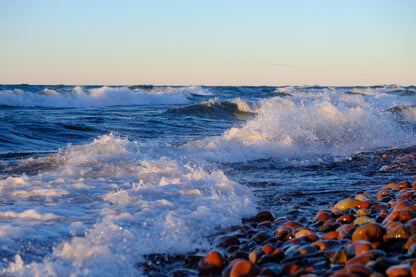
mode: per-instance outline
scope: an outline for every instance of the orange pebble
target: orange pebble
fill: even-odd
[[[361,201],[356,203],[356,208],[368,208],[370,206],[370,202],[366,201]]]
[[[401,201],[397,203],[392,204],[392,206],[394,209],[394,211],[399,211],[411,206],[411,204],[408,200],[404,200],[402,201]]]
[[[355,257],[350,259],[346,262],[345,266],[348,270],[349,266],[350,266],[354,264],[361,264],[366,265],[369,261],[374,260],[375,260],[379,257],[384,256],[386,256],[386,253],[383,251],[375,249],[372,249]]]
[[[377,196],[386,195],[384,194],[388,194],[391,192],[389,190],[384,189],[380,190],[377,194]]]
[[[372,249],[372,246],[370,242],[364,241],[358,241],[351,243],[348,247],[348,254],[350,254],[356,256],[360,255]]]
[[[321,214],[317,214],[314,219],[316,221],[326,221],[332,218],[330,213],[319,213]]]
[[[366,256],[361,255],[357,256],[348,260],[345,265],[345,269],[346,267],[347,269],[351,266],[356,264],[360,264],[365,265],[370,261],[371,261],[371,257],[370,256]]]
[[[279,261],[284,258],[284,252],[280,249],[276,249],[270,254],[273,258],[273,260],[278,261]]]
[[[331,215],[332,214],[331,210],[325,209],[324,210],[320,210],[317,212],[317,216],[318,215],[322,213],[327,213]]]
[[[274,247],[270,244],[269,245],[268,243],[264,245],[262,249],[262,251],[266,254],[270,254],[274,251]]]
[[[400,211],[394,211],[392,212],[384,219],[382,223],[383,225],[387,223],[392,221],[396,221],[400,215]]]
[[[326,220],[328,221],[325,221],[323,225],[325,226],[332,225],[336,224],[335,221],[331,220]]]
[[[416,234],[412,234],[414,235],[411,235],[404,246],[405,249],[409,249],[412,245],[416,243]]]
[[[232,268],[229,276],[231,277],[256,276],[259,272],[259,268],[254,264],[248,261],[244,260],[236,263]]]
[[[342,225],[338,228],[336,230],[338,233],[339,234],[338,239],[342,239],[349,235],[349,230],[351,229],[352,225],[350,224],[345,224],[343,225]]]
[[[264,221],[260,223],[259,222],[259,227],[266,226],[271,226],[272,224],[272,222],[270,221]]]
[[[304,236],[313,234],[315,233],[311,230],[307,229],[300,229],[297,233],[296,231],[295,238],[297,238],[304,237]]]
[[[412,263],[414,264],[412,265],[410,270],[411,276],[416,276],[416,263]]]
[[[309,235],[302,236],[302,239],[307,242],[313,242],[319,240],[319,237],[315,234],[307,234]]]
[[[317,241],[313,243],[312,242],[312,246],[319,248],[319,250],[325,250],[327,248],[327,244],[326,246],[325,242],[321,241]]]
[[[361,226],[357,228],[354,232],[352,236],[352,240],[353,242],[361,240],[369,241],[370,242],[374,242],[381,241],[385,232],[384,228],[379,224],[375,223],[370,223]]]
[[[407,188],[411,186],[410,185],[407,181],[402,181],[404,182],[401,182],[393,186],[393,189]]]
[[[399,220],[402,222],[405,222],[413,219],[414,217],[415,219],[416,214],[415,212],[408,208],[402,210],[399,216]]]
[[[387,230],[391,230],[395,228],[400,225],[402,225],[402,223],[398,221],[393,221],[391,222],[390,222],[384,225],[384,228]]]
[[[303,225],[297,222],[293,221],[289,221],[287,222],[282,226],[287,226],[294,229],[299,229],[297,228],[303,227]]]
[[[301,266],[294,264],[285,264],[283,267],[282,271],[282,275],[290,275],[290,276],[294,275],[294,273],[302,268]]]
[[[386,271],[387,276],[390,277],[404,277],[408,276],[410,277],[410,272],[411,268],[410,265],[406,264],[402,264],[398,265],[390,266]]]
[[[199,272],[202,274],[206,274],[211,273],[220,272],[224,266],[225,262],[225,261],[222,255],[217,251],[210,251],[199,263]]]
[[[334,239],[338,239],[339,233],[336,231],[332,231],[327,233],[321,237],[323,240]]]
[[[356,217],[355,216],[350,214],[345,214],[347,215],[344,215],[340,217],[336,220],[336,223],[340,223],[342,224],[346,223],[350,223],[354,221]]]

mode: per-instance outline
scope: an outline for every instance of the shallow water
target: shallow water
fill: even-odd
[[[260,209],[270,209],[278,216],[285,216],[291,211],[309,212],[338,196],[373,187],[388,180],[403,179],[406,173],[398,171],[380,171],[383,164],[382,154],[392,149],[416,146],[416,88],[395,86],[357,87],[161,87],[154,86],[105,87],[2,85],[0,89],[0,120],[2,131],[0,139],[0,209],[1,271],[17,275],[96,276],[141,274],[135,265],[148,253],[184,253],[209,246],[208,236],[224,228],[240,223],[242,218],[252,216]]]

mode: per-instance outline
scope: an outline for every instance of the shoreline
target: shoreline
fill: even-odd
[[[297,220],[291,220],[287,218],[277,218],[268,210],[259,212],[255,217],[243,220],[241,225],[229,228],[222,233],[213,236],[213,247],[208,251],[199,251],[185,255],[171,255],[155,254],[146,256],[147,262],[136,265],[148,276],[272,276],[358,276],[416,276],[416,148],[412,147],[403,151],[395,151],[379,156],[385,161],[380,170],[385,171],[396,170],[405,173],[400,182],[387,182],[378,188],[367,191],[365,187],[327,207],[318,211],[314,216],[300,214]]]

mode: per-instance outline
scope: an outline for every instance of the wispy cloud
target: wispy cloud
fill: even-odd
[[[296,67],[293,65],[287,64],[273,63],[271,64],[267,64],[268,66],[283,67]]]

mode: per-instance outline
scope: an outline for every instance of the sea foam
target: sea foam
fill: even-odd
[[[109,271],[116,275],[130,275],[138,272],[134,266],[144,254],[159,253],[178,253],[191,250],[196,247],[208,247],[206,236],[212,234],[216,229],[240,223],[241,217],[254,215],[250,189],[242,186],[229,179],[219,170],[208,171],[184,161],[162,156],[156,157],[142,152],[137,142],[109,134],[100,137],[85,145],[71,145],[57,153],[36,159],[32,158],[22,161],[26,166],[42,166],[40,173],[32,176],[10,177],[0,182],[0,187],[20,208],[20,212],[7,211],[0,213],[0,219],[6,219],[12,222],[15,228],[1,231],[14,239],[30,239],[35,232],[48,232],[48,236],[54,237],[55,247],[48,246],[51,252],[42,254],[52,258],[41,262],[24,262],[18,254],[15,259],[4,272],[19,275],[49,274],[63,276],[78,275],[105,276]],[[47,226],[50,222],[54,222],[53,230]]]
[[[34,92],[26,91],[21,89],[7,90],[0,91],[0,105],[19,107],[48,107],[55,108],[78,107],[100,107],[115,106],[138,105],[154,105],[177,104],[188,104],[190,95],[209,95],[209,91],[203,89],[199,87],[171,87],[155,88],[151,90],[141,90],[139,89],[133,90],[126,87],[112,87],[84,88],[79,86],[59,93],[56,90],[47,88],[38,92]]]
[[[416,143],[415,129],[405,127],[392,112],[387,112],[388,108],[397,104],[397,96],[390,96],[383,91],[379,93],[368,90],[367,94],[345,94],[330,90],[316,92],[297,93],[294,97],[275,97],[262,100],[254,118],[250,118],[240,126],[230,128],[220,136],[189,142],[186,146],[191,149],[195,149],[209,160],[225,162],[237,162],[268,158],[298,159],[323,156],[344,157],[360,152],[390,147],[401,147]],[[402,116],[413,122],[414,108],[406,106],[406,108],[400,109]],[[403,97],[402,102],[406,103],[414,101],[414,99]]]

